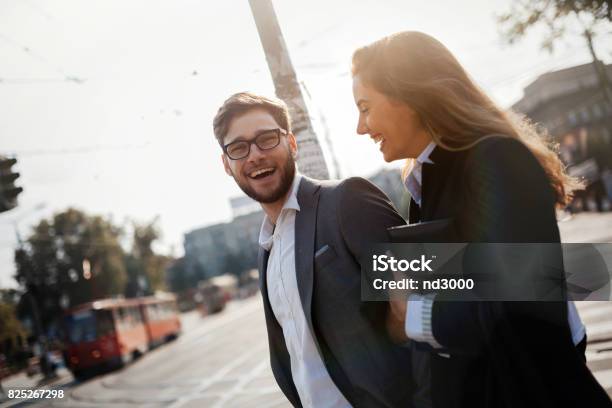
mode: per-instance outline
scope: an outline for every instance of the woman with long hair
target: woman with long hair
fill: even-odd
[[[566,205],[580,185],[579,181],[567,175],[556,153],[533,125],[513,114],[502,110],[482,92],[447,48],[430,35],[408,31],[388,36],[355,51],[352,62],[353,90],[359,116],[357,133],[369,135],[378,144],[385,161],[407,159],[402,178],[411,194],[409,223],[450,219],[446,242],[521,243],[560,243],[555,209]],[[584,339],[584,329],[572,305],[562,302],[442,302],[431,296],[411,295],[408,302],[392,301],[388,321],[390,336],[398,341],[412,340],[414,372],[419,389],[415,396],[415,406],[452,407],[552,407],[561,406],[584,407],[612,406],[609,398],[593,377],[574,345]]]

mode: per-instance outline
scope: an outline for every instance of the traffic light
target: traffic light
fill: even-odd
[[[17,159],[0,156],[0,212],[7,211],[17,206],[17,196],[24,190],[20,187],[15,186],[15,180],[19,177],[19,173],[13,171],[11,167],[17,163]]]

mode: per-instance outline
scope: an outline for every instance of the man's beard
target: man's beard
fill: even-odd
[[[238,185],[246,195],[258,202],[267,204],[275,202],[283,198],[291,188],[295,174],[295,161],[291,154],[288,154],[287,159],[282,167],[277,169],[280,173],[281,178],[279,186],[273,190],[262,193],[257,192],[249,186],[247,182],[242,182],[234,177]]]

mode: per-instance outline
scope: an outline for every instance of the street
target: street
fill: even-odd
[[[190,314],[185,319],[185,335],[173,344],[162,347],[120,372],[75,387],[70,393],[68,399],[58,406],[168,406],[173,408],[202,407],[270,407],[283,406],[284,399],[277,388],[269,368],[264,322],[260,309],[260,298],[253,298],[222,314],[211,318],[202,319],[196,314]]]
[[[233,302],[224,312],[202,319],[197,312],[182,314],[184,333],[178,340],[158,348],[121,370],[80,383],[74,382],[69,374],[65,374],[63,386],[66,396],[62,399],[41,401],[35,406],[48,407],[163,407],[181,408],[198,407],[280,407],[289,406],[273,379],[269,365],[266,334],[260,297],[256,296],[244,301]],[[20,406],[14,402],[7,402],[1,406]],[[4,385],[7,390],[14,387],[8,380]]]
[[[45,387],[63,388],[66,396],[62,399],[38,401],[34,406],[49,407],[167,407],[175,408],[204,407],[228,408],[233,407],[285,407],[289,405],[274,381],[269,365],[266,333],[260,295],[245,300],[233,302],[224,312],[203,319],[194,311],[182,316],[184,332],[180,338],[149,353],[124,369],[80,383],[74,382],[66,370],[54,384]],[[579,302],[578,307],[589,337],[588,354],[589,366],[608,393],[612,396],[612,302]],[[587,213],[559,223],[564,242],[612,242],[612,213],[602,214]],[[3,381],[5,390],[27,386],[17,377]],[[25,405],[19,401],[5,401],[0,407]]]

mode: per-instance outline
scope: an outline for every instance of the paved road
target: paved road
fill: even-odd
[[[183,314],[184,334],[173,343],[160,347],[124,369],[80,383],[74,382],[69,375],[64,376],[53,387],[63,387],[66,393],[64,399],[41,401],[35,406],[48,407],[162,407],[182,408],[197,407],[217,408],[246,407],[269,408],[290,406],[276,385],[269,367],[267,340],[260,296],[245,301],[235,302],[223,313],[202,319],[195,313]],[[2,406],[12,406],[7,401]],[[13,384],[5,383],[5,389]]]
[[[260,296],[234,303],[223,313],[203,319],[194,313],[183,315],[185,332],[183,336],[173,343],[159,348],[122,370],[81,383],[75,383],[68,374],[51,386],[64,388],[67,396],[61,400],[40,401],[36,406],[67,407],[170,407],[174,408],[205,407],[225,408],[234,407],[249,408],[285,407],[289,406],[276,385],[269,368],[266,334],[261,306]],[[579,302],[579,311],[587,326],[590,342],[587,350],[589,365],[597,378],[612,396],[612,302]],[[560,223],[564,242],[612,242],[612,213],[603,215],[583,214]],[[19,384],[19,377],[4,383],[5,389]],[[14,401],[0,404],[2,407],[20,403]]]

